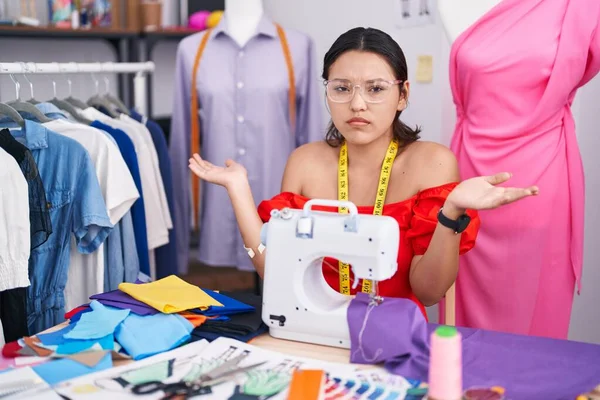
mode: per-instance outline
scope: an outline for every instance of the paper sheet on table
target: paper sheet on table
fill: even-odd
[[[173,362],[172,376],[162,382],[167,383],[184,379],[192,379],[220,364],[225,360],[246,353],[246,358],[238,366],[244,366],[266,361],[263,365],[246,373],[233,376],[231,380],[211,388],[212,393],[200,396],[203,400],[214,399],[225,399],[234,400],[242,394],[267,397],[271,400],[285,400],[291,375],[295,368],[312,369],[324,369],[333,375],[351,376],[356,370],[356,365],[332,363],[292,356],[263,349],[238,341],[226,338],[220,338],[202,348],[200,352],[193,347],[198,341],[180,348],[129,365],[110,370],[105,373],[92,375],[68,382],[68,386],[56,388],[60,393],[73,400],[79,399],[86,400],[107,399],[116,400],[132,398],[127,387],[117,387],[107,378],[121,378],[125,372],[174,358],[179,358]],[[144,399],[160,399],[163,393],[144,396]],[[185,358],[195,354],[200,354],[186,360]],[[355,385],[357,389],[362,385]],[[80,394],[85,391],[85,395]]]
[[[72,400],[104,400],[108,399],[113,400],[119,400],[132,399],[131,393],[126,390],[110,390],[109,385],[114,378],[119,377],[128,371],[132,371],[168,360],[172,359],[181,360],[181,364],[185,364],[185,361],[196,358],[205,348],[209,343],[203,339],[178,348],[168,352],[163,353],[138,361],[104,371],[84,376],[58,384],[55,388],[58,392]],[[158,394],[143,396],[144,400],[149,399],[159,399],[163,396],[159,392]],[[181,369],[173,371],[181,377]]]
[[[9,400],[26,398],[30,400],[42,400],[46,399],[53,400],[61,400],[62,398],[52,390],[48,384],[37,374],[29,367],[24,367],[0,373],[0,396],[4,400]],[[16,387],[27,389],[10,395],[7,394],[11,391]]]

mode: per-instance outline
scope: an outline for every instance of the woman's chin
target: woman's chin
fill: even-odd
[[[370,144],[374,142],[378,138],[371,133],[361,132],[356,132],[356,131],[344,136],[347,143],[353,145],[358,146],[362,146]]]

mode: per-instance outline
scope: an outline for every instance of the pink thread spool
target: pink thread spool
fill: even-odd
[[[462,397],[462,352],[461,335],[454,327],[448,326],[439,326],[431,336],[431,343],[428,390],[427,396],[428,400],[460,400]]]
[[[188,22],[188,28],[201,31],[207,29],[207,20],[211,13],[210,11],[199,11],[194,13],[189,17]]]

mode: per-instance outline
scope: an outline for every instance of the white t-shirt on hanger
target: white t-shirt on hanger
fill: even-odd
[[[117,224],[120,220],[130,209],[133,204],[140,196],[132,176],[122,156],[118,147],[104,132],[89,126],[60,119],[43,124],[46,128],[75,140],[87,150],[93,163],[107,209],[107,213],[112,224]],[[72,236],[67,285],[64,292],[66,309],[70,310],[80,305],[88,302],[91,295],[104,292],[104,243],[92,254],[81,254],[77,250],[74,238]]]
[[[0,273],[0,291],[30,286],[28,270],[31,242],[31,231],[29,215],[29,201],[28,184],[15,158],[0,147]]]
[[[163,216],[163,210],[161,202],[161,188],[157,182],[162,180],[161,176],[156,177],[156,170],[153,164],[153,160],[151,150],[147,143],[137,129],[130,124],[110,117],[91,107],[81,111],[81,115],[90,120],[97,120],[113,128],[123,130],[133,142],[137,154],[141,180],[144,201],[148,239],[148,246],[150,250],[163,246],[169,242],[168,233],[168,222]]]
[[[137,130],[140,136],[144,141],[150,152],[152,159],[152,163],[154,170],[154,174],[157,180],[163,217],[166,223],[167,229],[172,229],[173,225],[168,204],[166,193],[160,170],[158,155],[150,132],[146,126],[125,114],[120,114],[120,120],[130,125]]]

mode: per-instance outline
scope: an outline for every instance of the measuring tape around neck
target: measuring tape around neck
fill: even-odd
[[[392,167],[399,147],[397,140],[392,140],[389,145],[382,164],[375,203],[373,213],[375,215],[382,215],[384,205]],[[348,200],[348,162],[347,145],[345,141],[341,147],[339,155],[338,172],[338,200]],[[339,280],[340,294],[350,295],[350,265],[339,261]],[[363,280],[362,289],[362,293],[370,293],[372,289],[372,281],[368,280]],[[347,207],[339,207],[338,213],[348,213]]]

